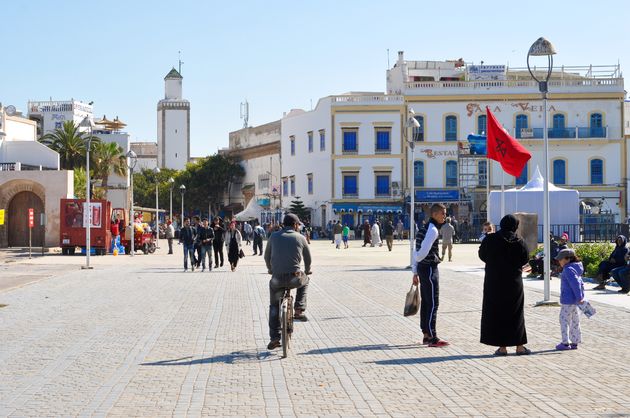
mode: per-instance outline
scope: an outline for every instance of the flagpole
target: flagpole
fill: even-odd
[[[487,214],[486,221],[490,223],[490,174],[492,166],[492,160],[488,158],[487,159],[487,163],[486,165],[487,169],[486,190],[487,199],[486,202],[486,210]]]
[[[504,184],[504,172],[505,171],[501,170],[501,220],[505,215],[505,203]]]

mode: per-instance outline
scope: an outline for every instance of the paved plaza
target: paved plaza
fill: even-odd
[[[85,257],[48,255],[30,260],[11,254],[0,259],[0,307],[0,416],[401,416],[630,416],[630,297],[588,290],[599,313],[589,320],[582,316],[583,343],[577,351],[560,353],[552,350],[559,340],[558,307],[533,307],[542,297],[539,281],[526,282],[526,323],[532,356],[493,357],[494,348],[479,344],[483,272],[474,245],[455,245],[453,263],[442,263],[438,333],[453,344],[447,348],[430,348],[420,345],[419,317],[402,317],[404,297],[411,283],[407,243],[397,243],[391,253],[385,248],[362,248],[356,240],[349,250],[337,250],[326,240],[312,243],[314,261],[307,311],[309,322],[296,324],[291,355],[286,360],[267,350],[268,277],[262,257],[254,257],[250,247],[245,247],[247,256],[234,274],[224,267],[210,273],[183,273],[180,251],[169,257],[162,248],[154,255],[92,257],[93,270],[80,270]]]

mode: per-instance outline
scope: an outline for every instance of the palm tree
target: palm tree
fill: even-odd
[[[86,146],[89,136],[85,133],[79,131],[78,125],[75,125],[73,121],[65,121],[61,128],[57,128],[52,132],[45,135],[39,141],[60,154],[60,164],[62,169],[69,170],[77,168],[84,167],[86,162]],[[92,135],[91,140],[92,148],[100,141],[98,137]]]
[[[111,173],[122,177],[127,175],[127,168],[126,157],[123,148],[115,143],[97,142],[91,151],[91,166],[93,170],[93,178],[102,180],[102,186],[106,191],[108,187],[108,179]]]

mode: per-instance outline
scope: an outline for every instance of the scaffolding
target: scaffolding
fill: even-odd
[[[468,219],[470,224],[475,230],[479,230],[481,225],[486,221],[487,215],[487,202],[488,162],[485,153],[481,154],[473,149],[471,153],[471,147],[468,141],[464,142],[460,141],[458,144],[458,165],[459,205],[458,215],[460,221]]]

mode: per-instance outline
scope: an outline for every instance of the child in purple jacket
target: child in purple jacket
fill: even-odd
[[[561,305],[560,316],[560,322],[562,338],[562,342],[556,346],[556,350],[566,350],[577,349],[581,339],[580,320],[578,304],[584,301],[584,288],[582,279],[582,275],[584,271],[582,263],[576,255],[574,249],[562,249],[555,258],[559,263],[562,269],[561,278],[561,288],[560,301]]]

